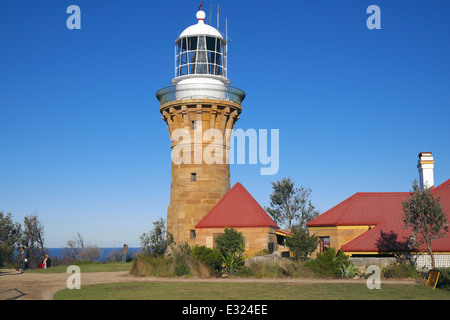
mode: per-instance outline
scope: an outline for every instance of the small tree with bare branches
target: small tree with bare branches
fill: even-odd
[[[67,259],[70,261],[74,261],[78,262],[85,261],[94,261],[100,258],[102,253],[101,249],[94,245],[86,245],[84,239],[78,231],[77,234],[73,239],[67,241],[66,246],[62,253],[63,258]]]

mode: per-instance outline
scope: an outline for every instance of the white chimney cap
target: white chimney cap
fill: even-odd
[[[434,188],[434,164],[435,162],[431,152],[421,152],[418,156],[419,158],[417,167],[418,167],[419,172],[420,184],[419,183],[420,188]]]

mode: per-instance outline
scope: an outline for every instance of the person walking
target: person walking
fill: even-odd
[[[125,243],[122,249],[122,263],[126,263],[127,251],[128,245],[126,244]]]
[[[17,268],[17,269],[15,270],[20,271],[22,266],[23,269],[23,252],[24,248],[22,247],[20,247],[20,254],[18,255]]]
[[[27,245],[24,245],[23,247],[22,256],[22,260],[23,266],[22,273],[28,270],[28,252]]]

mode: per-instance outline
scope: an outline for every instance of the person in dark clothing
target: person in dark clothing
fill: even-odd
[[[23,248],[22,255],[22,259],[23,267],[22,272],[28,270],[28,252],[27,245],[24,245]]]
[[[17,267],[16,271],[19,271],[23,265],[23,249],[24,251],[23,247],[20,247],[20,254],[18,256],[17,263]]]

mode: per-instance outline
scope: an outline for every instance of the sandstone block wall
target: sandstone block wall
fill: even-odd
[[[269,248],[269,243],[274,243],[274,248],[276,245],[276,238],[275,229],[271,227],[241,227],[243,228],[236,227],[235,230],[242,233],[245,239],[245,254],[249,256],[254,256],[256,253]],[[197,245],[205,245],[211,248],[215,248],[215,237],[220,234],[224,234],[224,228],[201,228],[197,230]]]
[[[230,170],[228,158],[230,135],[241,111],[241,106],[233,102],[211,99],[187,99],[173,101],[161,105],[160,110],[162,116],[168,127],[173,155],[184,158],[181,164],[172,162],[171,189],[171,195],[167,213],[167,229],[174,237],[175,243],[187,242],[192,245],[196,243],[195,226],[209,211],[230,189]],[[209,137],[204,134],[209,129],[215,129],[222,134],[223,139],[219,137]],[[187,140],[179,135],[182,129],[191,139]]]

